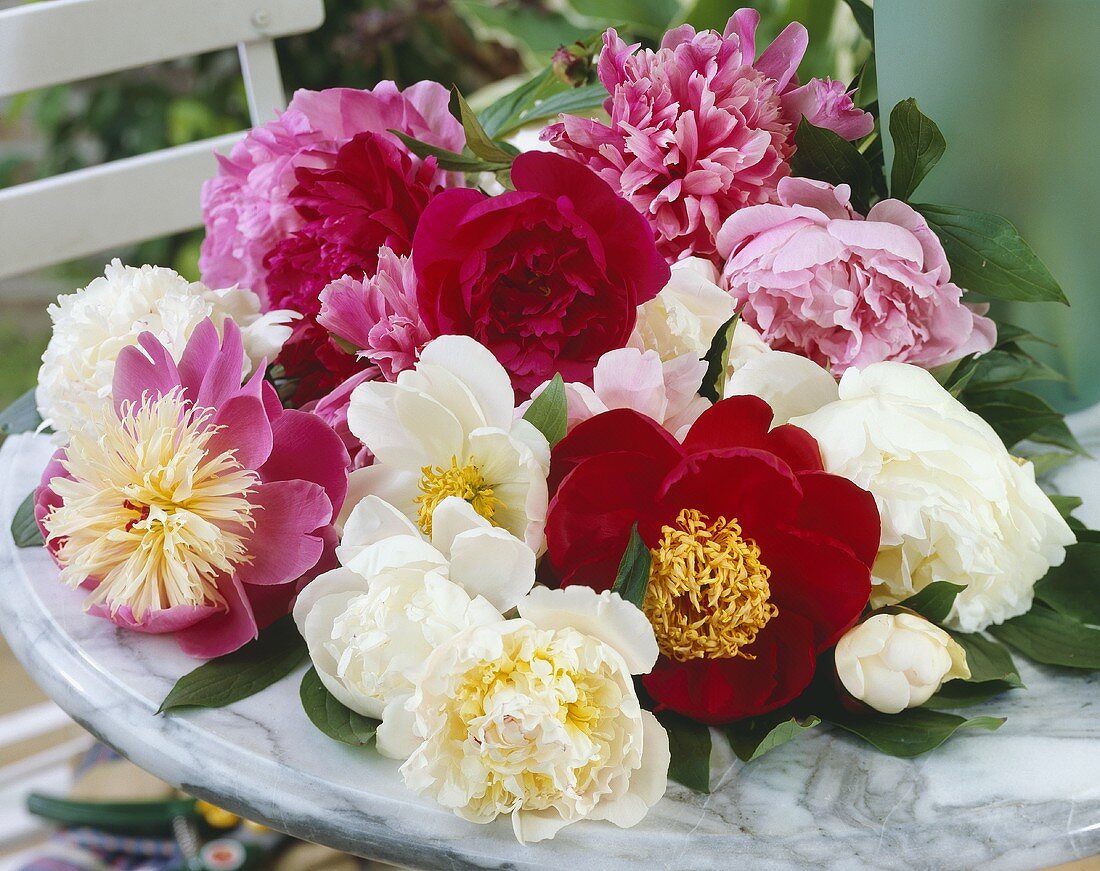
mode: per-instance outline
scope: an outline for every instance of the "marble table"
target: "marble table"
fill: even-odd
[[[82,613],[83,594],[58,585],[55,569],[42,549],[15,550],[8,530],[10,517],[37,480],[51,449],[46,438],[25,435],[8,439],[0,456],[0,627],[17,656],[50,697],[91,732],[139,765],[183,790],[298,837],[369,857],[424,869],[655,869],[802,868],[833,869],[1038,868],[1100,853],[1100,677],[1070,676],[1018,660],[1028,690],[1013,692],[973,711],[1008,715],[999,732],[963,731],[938,751],[912,761],[891,758],[823,726],[746,767],[717,742],[712,761],[715,791],[707,797],[670,783],[666,796],[639,827],[627,831],[596,822],[573,825],[547,843],[524,847],[515,843],[507,820],[481,827],[464,822],[404,789],[394,763],[364,749],[337,744],[312,728],[298,704],[299,673],[230,708],[158,717],[154,712],[176,678],[194,666],[169,639],[129,634]],[[1100,462],[1067,468],[1059,479],[1068,490],[1095,494],[1084,515],[1100,525]]]

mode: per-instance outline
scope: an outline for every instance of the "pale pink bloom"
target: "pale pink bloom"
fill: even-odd
[[[850,188],[799,178],[787,178],[778,185],[779,204],[750,207],[727,219],[718,235],[718,251],[727,260],[722,276],[748,324],[759,330],[770,347],[802,354],[837,373],[890,359],[930,368],[970,354],[988,351],[995,342],[995,323],[983,316],[986,307],[961,303],[962,289],[950,281],[950,269],[941,243],[923,217],[906,204],[892,199],[878,202],[864,219],[849,206]]]
[[[339,148],[361,132],[383,133],[392,128],[450,150],[461,150],[465,140],[461,126],[448,110],[449,94],[446,88],[434,82],[420,82],[400,92],[393,82],[383,81],[370,91],[340,88],[317,91],[298,90],[287,109],[276,120],[252,130],[226,157],[218,155],[219,173],[203,185],[202,202],[206,233],[199,266],[208,285],[222,288],[236,284],[252,290],[266,301],[264,257],[276,243],[301,226],[304,220],[287,198],[297,183],[295,171],[301,167],[329,169]]]
[[[714,237],[724,220],[742,207],[772,201],[779,180],[790,173],[788,162],[794,151],[794,132],[803,112],[811,111],[813,123],[852,137],[868,132],[874,120],[853,106],[849,95],[836,92],[834,84],[811,82],[800,88],[795,73],[809,43],[806,29],[796,22],[789,25],[761,55],[756,57],[756,30],[760,15],[753,9],[740,9],[730,19],[723,34],[710,30],[698,33],[688,24],[667,32],[657,52],[626,44],[613,29],[606,31],[597,74],[611,95],[605,104],[611,123],[568,115],[542,134],[566,155],[588,166],[631,202],[651,222],[661,253],[671,262],[693,254],[716,259]]]
[[[377,271],[371,276],[361,279],[344,276],[328,284],[320,293],[320,312],[317,318],[319,324],[356,349],[359,357],[375,364],[386,381],[395,381],[398,373],[414,366],[420,350],[431,338],[419,315],[416,296],[416,279],[410,258],[397,255],[387,246],[379,249]]]
[[[378,379],[379,373],[377,367],[372,366],[350,377],[321,399],[303,406],[303,410],[308,410],[322,419],[341,439],[349,455],[353,470],[371,465],[374,460],[373,455],[360,439],[351,432],[347,418],[351,395],[355,388],[364,382]]]
[[[583,421],[613,409],[632,409],[662,424],[674,437],[681,438],[711,403],[697,393],[708,364],[691,353],[663,362],[656,351],[629,347],[610,351],[601,356],[593,371],[593,387],[578,382],[566,383],[568,430]],[[537,398],[548,385],[544,383],[534,391],[533,398]],[[529,401],[516,410],[521,416],[529,406]]]

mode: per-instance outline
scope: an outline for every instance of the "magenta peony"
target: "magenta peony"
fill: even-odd
[[[794,75],[807,47],[807,32],[801,24],[791,23],[757,59],[755,37],[760,15],[753,9],[741,9],[730,18],[723,35],[710,30],[698,33],[687,24],[668,32],[656,52],[626,45],[613,29],[606,32],[597,74],[611,95],[605,104],[611,123],[567,115],[542,134],[562,152],[592,169],[633,204],[650,222],[662,253],[671,263],[693,254],[715,259],[715,235],[724,220],[742,207],[772,201],[778,181],[789,174],[788,161],[794,150],[793,134],[801,116],[852,139],[867,134],[873,128],[873,118],[852,105],[851,97],[834,83],[811,82],[800,88]]]
[[[727,220],[718,235],[718,250],[727,261],[722,275],[745,318],[773,348],[801,353],[838,374],[851,367],[861,368],[887,359],[929,368],[993,347],[996,327],[980,307],[961,303],[962,290],[950,281],[950,270],[942,245],[921,215],[899,200],[884,200],[873,206],[865,219],[850,208],[848,187],[791,177],[778,184],[779,205],[763,205],[747,208]]]
[[[295,172],[299,167],[329,167],[337,150],[358,133],[397,129],[444,148],[460,151],[465,140],[460,124],[448,111],[449,91],[435,82],[420,82],[400,92],[392,82],[383,82],[370,91],[339,88],[317,92],[298,90],[286,111],[276,120],[253,130],[233,148],[229,158],[219,156],[219,174],[203,186],[202,203],[207,234],[203,244],[200,265],[205,283],[215,288],[238,284],[266,298],[266,268],[263,260],[273,245],[305,222],[287,198],[297,183]]]

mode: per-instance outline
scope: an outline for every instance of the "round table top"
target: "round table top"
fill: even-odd
[[[573,869],[595,865],[602,871],[639,867],[681,869],[870,867],[892,869],[960,867],[1037,868],[1100,853],[1100,676],[1070,675],[1017,659],[1027,690],[1015,691],[969,711],[1007,715],[1009,721],[996,733],[962,731],[937,751],[911,761],[888,757],[840,732],[819,727],[748,765],[740,764],[717,739],[712,759],[713,793],[707,797],[670,782],[666,796],[638,827],[624,831],[604,822],[570,825],[551,841],[519,846],[506,819],[482,827],[464,821],[404,788],[395,763],[369,749],[336,744],[311,726],[297,700],[300,672],[229,708],[157,716],[154,712],[177,678],[196,666],[169,638],[128,633],[82,612],[83,593],[58,584],[56,569],[43,548],[15,549],[8,529],[13,512],[36,483],[53,447],[44,436],[10,437],[0,452],[0,627],[17,656],[49,696],[87,729],[147,771],[188,792],[289,834],[357,854],[418,868]],[[1076,487],[1097,495],[1084,515],[1100,521],[1100,462],[1065,471]]]

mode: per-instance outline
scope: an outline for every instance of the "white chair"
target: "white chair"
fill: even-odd
[[[272,39],[310,31],[324,22],[323,0],[48,0],[0,11],[0,97],[238,45],[252,124],[268,122],[286,103]],[[191,229],[201,224],[199,192],[202,181],[215,173],[214,150],[226,151],[243,135],[241,131],[0,190],[0,279],[106,250]]]

